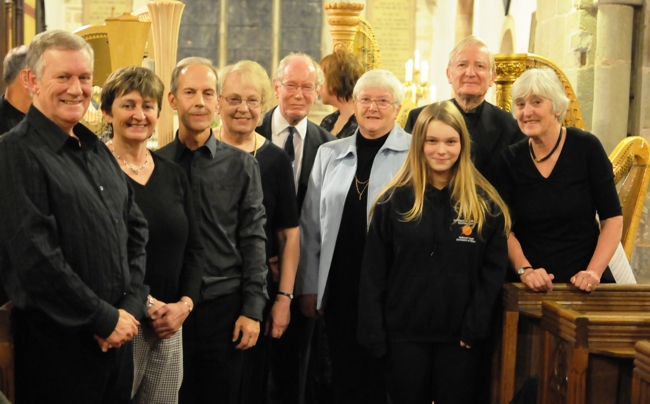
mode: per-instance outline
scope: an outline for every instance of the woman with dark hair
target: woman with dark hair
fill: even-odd
[[[453,103],[446,101],[427,106],[419,116],[414,128],[411,145],[406,161],[397,175],[381,192],[373,209],[363,260],[360,286],[358,340],[375,357],[385,357],[386,385],[392,403],[445,404],[454,403],[462,404],[474,402],[480,361],[497,301],[507,270],[507,236],[510,226],[507,207],[495,190],[473,165],[470,156],[471,141],[463,117]]]
[[[149,238],[146,248],[147,258],[145,282],[150,288],[150,295],[146,303],[149,320],[141,325],[138,334],[134,339],[134,380],[132,394],[132,403],[158,403],[173,404],[178,402],[178,394],[183,376],[183,362],[181,326],[198,300],[202,273],[201,267],[203,253],[198,231],[188,180],[180,167],[150,152],[147,148],[147,142],[153,133],[161,110],[164,87],[162,82],[151,70],[141,67],[130,66],[119,69],[111,74],[104,85],[101,95],[101,109],[109,125],[112,139],[107,144],[134,189],[135,200],[148,222]]]
[[[331,54],[326,56],[319,62],[324,74],[325,80],[319,91],[323,104],[334,106],[338,110],[322,119],[320,126],[329,131],[339,139],[348,137],[354,134],[358,125],[354,113],[353,91],[356,83],[365,70],[358,57],[354,54],[344,49],[340,49]]]

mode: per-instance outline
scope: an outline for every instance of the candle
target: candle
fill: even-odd
[[[407,83],[412,81],[413,77],[413,61],[414,60],[410,59],[406,62],[405,67],[405,80]]]
[[[423,61],[421,67],[420,81],[423,85],[424,84],[428,82],[429,70],[429,66],[428,61]]]
[[[417,48],[414,53],[414,66],[415,70],[420,70],[420,52]]]

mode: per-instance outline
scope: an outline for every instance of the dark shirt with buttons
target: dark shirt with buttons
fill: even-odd
[[[64,328],[89,330],[101,338],[107,338],[116,327],[119,307],[139,319],[144,317],[148,287],[143,284],[145,269],[145,247],[148,237],[146,220],[134,201],[134,195],[123,173],[108,149],[92,132],[79,123],[72,129],[78,140],[65,132],[32,105],[24,121],[0,139],[0,263],[0,279],[9,297],[18,309],[42,312]]]
[[[176,137],[171,143],[158,150],[158,154],[179,164],[189,179],[200,229],[204,244],[205,273],[202,284],[201,296],[204,301],[232,293],[242,293],[243,305],[240,315],[261,321],[263,309],[267,301],[266,280],[267,275],[264,225],[266,220],[260,174],[258,164],[254,157],[248,153],[219,141],[211,134],[205,144],[193,151],[188,148]]]
[[[0,95],[0,136],[6,133],[22,121],[25,116],[26,115],[17,109],[6,99],[4,95]]]

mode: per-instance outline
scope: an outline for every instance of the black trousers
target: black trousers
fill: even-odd
[[[389,345],[385,368],[388,393],[392,403],[431,404],[435,399],[435,404],[460,404],[475,403],[476,384],[478,365],[480,361],[482,348],[478,346],[469,349],[460,347],[460,341],[455,344],[423,342],[394,342],[389,341]]]
[[[326,308],[324,317],[327,328],[327,337],[332,368],[332,401],[337,404],[353,404],[362,403],[385,404],[387,400],[382,368],[380,359],[371,357],[356,341],[356,314],[350,318],[349,312],[345,313],[331,308]]]
[[[210,403],[239,404],[243,362],[243,351],[234,349],[238,342],[232,342],[234,326],[241,312],[242,298],[241,293],[237,292],[197,304],[195,308],[185,321],[183,327],[183,362],[184,374],[183,381],[179,394],[179,404],[201,404]]]
[[[12,329],[14,340],[15,368],[15,384],[16,402],[23,404],[59,403],[114,404],[129,403],[133,379],[133,358],[132,343],[127,343],[120,348],[110,349],[106,353],[102,352],[92,333],[85,331],[71,331],[63,328],[39,311],[23,311],[15,308],[12,312]]]
[[[314,390],[314,386],[307,381],[311,342],[315,321],[302,315],[296,298],[291,302],[291,320],[288,328],[280,339],[270,339],[268,347],[268,358],[272,377],[271,402],[278,402],[284,404],[305,404],[306,389]]]

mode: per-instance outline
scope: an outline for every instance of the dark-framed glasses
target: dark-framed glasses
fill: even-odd
[[[285,89],[288,93],[292,94],[298,91],[298,89],[301,89],[303,94],[308,94],[306,95],[312,94],[315,90],[315,86],[310,84],[304,85],[299,85],[292,83],[284,83],[280,81],[280,82]]]
[[[382,98],[380,99],[373,99],[365,97],[361,97],[363,98],[357,98],[357,102],[362,106],[365,108],[370,108],[373,102],[375,103],[378,109],[385,109],[394,104],[396,104],[395,103],[387,99]]]
[[[225,96],[223,97],[230,106],[238,106],[244,101],[245,101],[248,107],[251,108],[256,108],[260,106],[261,105],[261,101],[260,99],[255,97],[244,99],[240,97],[236,96]]]

